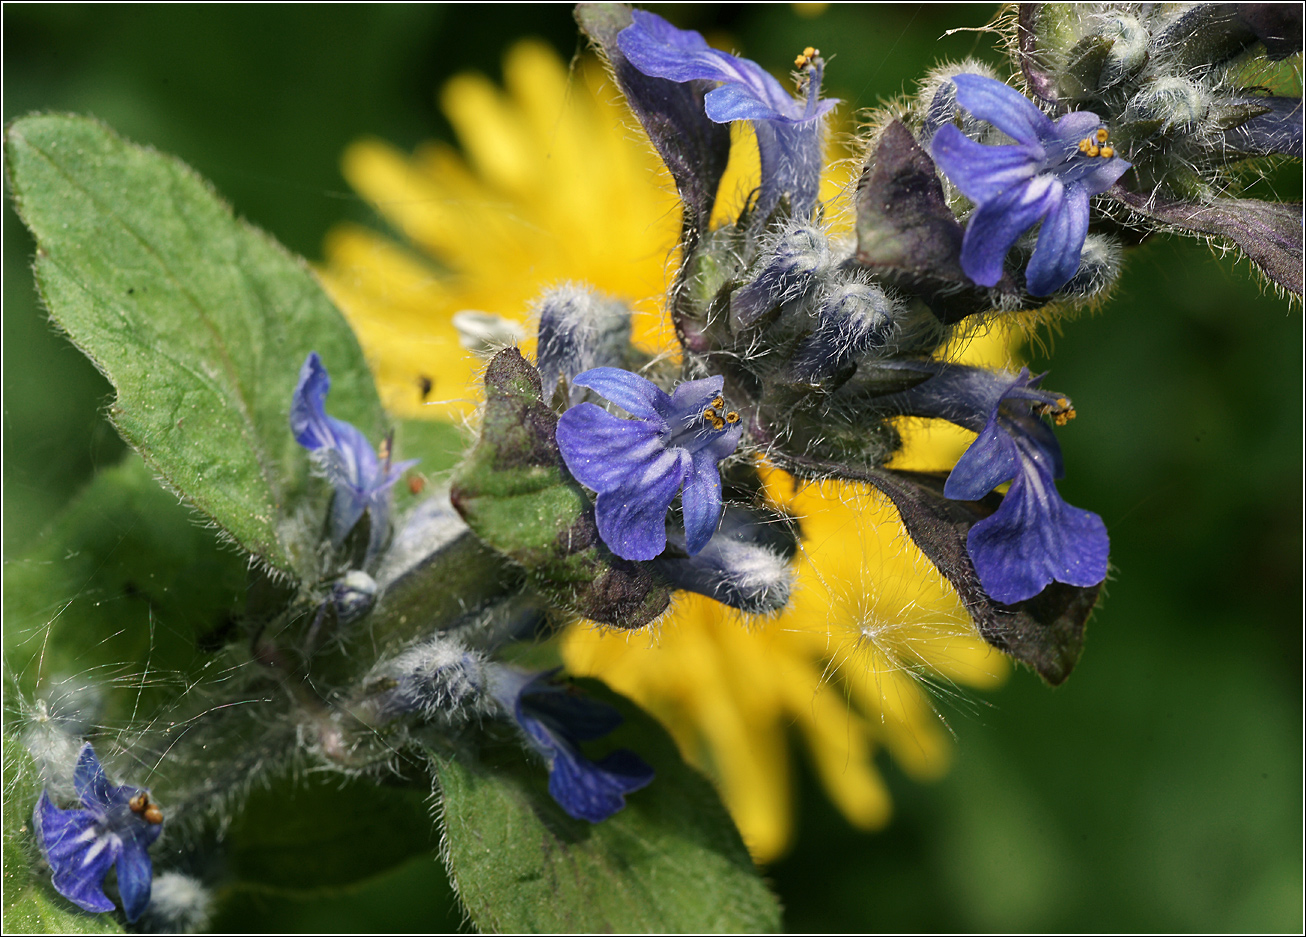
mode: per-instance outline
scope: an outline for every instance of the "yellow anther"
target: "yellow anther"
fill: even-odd
[[[387,435],[381,442],[378,447],[377,454],[379,461],[386,462],[390,458],[391,446],[391,438]]]
[[[1091,141],[1087,138],[1085,138],[1078,143],[1078,148],[1081,153],[1087,153],[1091,145]]]
[[[795,67],[800,69],[805,67],[807,63],[806,55],[800,54],[795,58],[794,63]]]
[[[722,396],[718,395],[713,400],[711,403],[711,407],[715,409],[720,409],[724,407],[725,401]]]
[[[1063,426],[1077,416],[1069,398],[1061,397],[1054,403],[1040,405],[1036,409],[1039,414],[1049,416],[1057,426]]]
[[[139,814],[143,813],[149,805],[149,799],[146,792],[140,792],[128,800],[128,805],[132,812]]]
[[[710,407],[703,411],[702,418],[709,422],[714,421],[717,417],[716,411]]]
[[[718,431],[723,429],[725,425],[725,421],[719,417],[714,417],[711,422],[714,429]]]
[[[812,60],[820,55],[819,50],[808,45],[795,59],[795,67],[801,69],[811,64]]]
[[[739,413],[735,411],[730,411],[725,414],[725,422],[732,424],[737,423],[740,419]]]
[[[1109,146],[1104,146],[1100,148],[1100,156],[1104,158],[1111,158],[1114,154],[1114,149]]]
[[[1098,143],[1105,143],[1108,139],[1108,131],[1104,128],[1099,128],[1096,133],[1096,138]]]
[[[164,818],[162,812],[158,806],[154,804],[149,804],[143,811],[143,818],[149,823],[157,825],[162,823]]]
[[[1096,157],[1099,155],[1100,151],[1099,147],[1096,145],[1090,145],[1087,151],[1087,155],[1090,157]]]

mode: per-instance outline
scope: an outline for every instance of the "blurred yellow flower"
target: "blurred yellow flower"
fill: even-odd
[[[571,76],[552,50],[527,40],[507,52],[502,92],[481,75],[465,74],[448,81],[440,99],[462,145],[461,153],[442,143],[424,144],[410,157],[377,140],[360,141],[345,151],[346,178],[418,252],[361,227],[342,225],[327,237],[324,280],[360,336],[389,410],[401,415],[455,418],[474,408],[480,362],[461,347],[450,317],[469,308],[518,320],[529,335],[530,303],[543,289],[572,279],[634,303],[636,341],[651,350],[675,345],[660,308],[680,222],[675,188],[615,89],[594,61],[582,61]],[[655,714],[674,736],[686,758],[714,777],[754,857],[765,863],[781,855],[792,839],[789,727],[799,729],[829,795],[853,824],[871,830],[887,822],[891,803],[872,756],[882,746],[909,776],[927,780],[946,770],[949,747],[929,693],[998,684],[1007,673],[1007,661],[980,640],[954,592],[906,536],[891,505],[859,485],[802,483],[763,467],[771,499],[802,518],[804,540],[793,603],[779,616],[752,619],[697,595],[680,594],[672,613],[645,633],[611,632],[581,621],[566,631],[560,648],[570,672],[599,677]],[[969,436],[947,425],[903,425],[908,443],[895,465],[914,468],[950,468]],[[735,211],[758,173],[755,146],[735,145],[716,211],[720,221]],[[845,199],[854,166],[846,162],[824,182],[822,195],[833,218],[847,218]],[[999,335],[979,338],[957,354],[972,362],[1006,364],[1007,344]]]

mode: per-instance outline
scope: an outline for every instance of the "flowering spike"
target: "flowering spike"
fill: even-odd
[[[640,376],[613,368],[600,368],[577,375],[574,383],[590,388],[631,412],[635,419],[623,420],[586,402],[568,410],[558,421],[557,442],[566,466],[579,481],[597,492],[596,513],[599,535],[615,554],[629,560],[651,560],[666,547],[665,516],[677,492],[684,486],[683,500],[688,553],[696,553],[704,547],[717,527],[722,508],[718,464],[738,447],[742,426],[704,413],[723,388],[723,378],[718,376],[681,384],[671,396]]]
[[[490,692],[523,732],[529,746],[545,758],[549,772],[549,794],[571,817],[597,824],[625,807],[625,796],[647,786],[654,778],[654,770],[635,753],[622,749],[594,763],[581,753],[579,743],[607,735],[624,721],[615,709],[548,682],[557,671],[530,674],[499,666],[490,673]]]
[[[1104,155],[1093,143],[1081,151],[1079,144],[1099,128],[1098,116],[1083,111],[1068,114],[1054,122],[1020,93],[995,80],[966,73],[953,78],[959,104],[1016,140],[1014,144],[988,147],[969,139],[955,126],[945,125],[932,137],[931,154],[941,169],[977,207],[967,226],[961,253],[962,268],[979,285],[995,286],[1003,276],[1003,260],[1022,233],[1042,220],[1043,226],[1026,272],[1027,289],[1034,295],[1048,296],[1070,280],[1077,270],[1088,225],[1088,199],[1103,192],[1127,170],[1130,164],[1119,157]]]
[[[716,123],[751,120],[757,135],[763,180],[756,210],[758,217],[767,218],[783,196],[788,196],[792,215],[805,218],[816,204],[822,160],[821,118],[838,102],[818,99],[824,62],[815,56],[805,62],[806,98],[794,99],[776,79],[754,62],[710,48],[700,33],[676,28],[656,14],[633,9],[633,23],[618,35],[618,44],[626,58],[645,75],[683,82],[703,80],[723,82],[704,97],[705,114]]]
[[[33,823],[40,846],[52,870],[54,889],[74,903],[90,912],[112,911],[114,906],[104,893],[102,883],[110,868],[116,865],[119,891],[128,922],[136,922],[150,901],[152,866],[147,850],[162,830],[163,813],[150,801],[148,791],[137,787],[110,785],[90,743],[86,743],[80,751],[73,777],[81,807],[61,810],[52,803],[47,790],[43,792],[34,811]]]
[[[316,352],[311,352],[305,361],[292,397],[290,423],[296,441],[310,452],[314,460],[334,489],[330,518],[330,537],[338,548],[366,512],[369,516],[370,528],[365,563],[378,556],[388,534],[392,486],[406,470],[418,462],[414,460],[391,464],[388,444],[381,459],[362,433],[349,423],[328,416],[325,411],[325,400],[330,388],[329,375]]]

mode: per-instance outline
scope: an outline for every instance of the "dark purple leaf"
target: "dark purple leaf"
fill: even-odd
[[[1226,145],[1237,152],[1251,156],[1281,154],[1301,158],[1303,154],[1303,111],[1301,98],[1273,97],[1252,97],[1240,102],[1261,111],[1237,126],[1224,130],[1224,140]]]
[[[600,4],[582,3],[576,7],[575,16],[580,27],[607,59],[629,105],[672,175],[684,205],[683,225],[689,238],[706,229],[721,177],[728,162],[730,143],[729,125],[715,123],[706,117],[703,97],[715,88],[716,82],[695,80],[682,83],[644,75],[626,59],[617,44],[617,34],[632,23],[631,8],[623,4]]]
[[[1224,237],[1234,242],[1275,283],[1299,295],[1303,292],[1303,206],[1301,202],[1289,203],[1268,202],[1252,199],[1217,198],[1204,202],[1167,201],[1133,192],[1117,182],[1106,194],[1147,218],[1185,230]]]
[[[895,471],[881,468],[864,468],[819,462],[799,457],[786,457],[782,467],[805,476],[838,478],[869,483],[892,500],[910,537],[955,588],[986,642],[1019,661],[1029,665],[1053,686],[1065,682],[1082,651],[1085,624],[1100,591],[1100,585],[1084,588],[1052,583],[1035,597],[1012,605],[999,604],[984,592],[967,550],[967,536],[972,525],[993,513],[1001,503],[1001,496],[995,493],[976,503],[952,500],[942,494],[946,474]]]

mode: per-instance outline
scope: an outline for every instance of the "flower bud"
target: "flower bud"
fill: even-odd
[[[1131,100],[1126,111],[1127,116],[1136,120],[1158,120],[1164,129],[1186,129],[1196,126],[1207,113],[1208,107],[1206,92],[1200,85],[1185,78],[1166,76],[1154,81]]]
[[[803,224],[784,232],[772,249],[763,252],[761,265],[751,282],[735,291],[730,298],[730,319],[732,328],[737,332],[760,323],[764,317],[784,304],[801,298],[813,283],[817,275],[829,267],[831,257],[828,238],[819,227]]]
[[[370,575],[360,570],[350,570],[332,584],[330,600],[334,606],[339,624],[348,625],[364,617],[374,606],[377,598],[378,588],[377,582]]]
[[[437,635],[411,647],[392,660],[378,665],[364,682],[365,702],[377,724],[383,724],[405,715],[414,715],[424,721],[458,725],[484,709],[487,680],[487,662],[483,656],[466,648],[462,643],[441,635]]]
[[[790,364],[790,379],[799,383],[818,384],[852,368],[860,356],[871,349],[884,347],[893,332],[895,307],[887,295],[879,286],[855,280],[835,286],[821,300],[817,329],[800,344]]]
[[[536,305],[539,323],[537,361],[545,402],[550,401],[559,382],[596,367],[621,367],[625,364],[631,336],[630,310],[622,303],[599,295],[584,287],[569,284],[546,292]],[[574,387],[570,389],[569,404],[579,403],[585,394],[585,388]]]
[[[1098,33],[1112,42],[1100,76],[1099,88],[1108,88],[1137,74],[1149,60],[1148,45],[1150,37],[1147,28],[1134,16],[1121,12],[1106,19]]]
[[[165,872],[153,877],[151,900],[137,926],[138,931],[149,933],[170,933],[191,934],[207,931],[212,914],[213,896],[200,880],[192,876],[176,872]]]

